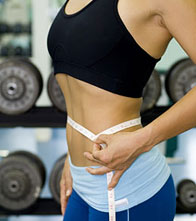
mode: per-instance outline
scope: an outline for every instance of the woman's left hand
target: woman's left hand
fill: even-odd
[[[107,189],[113,189],[117,184],[120,178],[125,171],[136,159],[139,155],[150,150],[153,145],[148,145],[149,141],[149,131],[144,128],[142,128],[132,132],[121,132],[114,134],[109,135],[103,134],[98,137],[95,141],[95,144],[93,145],[93,149],[92,153],[88,152],[84,152],[84,156],[91,161],[97,163],[103,167],[97,168],[92,168],[88,167],[86,170],[90,173],[94,175],[101,175],[111,171],[115,170],[111,181]],[[106,148],[102,149],[101,144],[105,144]]]

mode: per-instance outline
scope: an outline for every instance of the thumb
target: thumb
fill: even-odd
[[[115,171],[112,178],[110,184],[109,182],[108,189],[110,190],[114,188],[118,183],[120,178],[124,172],[125,170],[124,168],[123,170],[119,170]]]
[[[111,135],[106,134],[102,134],[98,136],[94,141],[95,143],[99,144],[106,143],[107,144]]]

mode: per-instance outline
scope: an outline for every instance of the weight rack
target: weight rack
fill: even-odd
[[[61,128],[65,128],[67,118],[66,114],[62,112],[51,106],[35,106],[27,112],[23,114],[13,116],[7,115],[0,113],[0,127],[4,128],[9,127],[13,128],[18,126],[27,127],[42,127]],[[0,216],[21,215],[61,215],[60,205],[57,204],[54,199],[50,198],[39,198],[35,204],[31,208],[21,211],[13,212],[15,211],[10,211],[0,207]],[[147,125],[171,107],[171,105],[166,106],[156,106],[152,109],[145,112],[141,114],[142,122],[143,126]],[[177,206],[176,214],[179,214],[188,213]],[[196,213],[196,210],[189,213]]]
[[[66,114],[62,112],[51,106],[35,106],[28,111],[28,112],[18,115],[8,115],[0,113],[0,127],[15,127],[19,126],[26,127],[51,127],[53,128],[58,127],[62,128],[65,127],[67,118]],[[169,109],[170,106],[156,106],[151,110],[149,110],[142,114],[141,113],[142,121],[142,125],[146,125],[152,121],[168,109]]]

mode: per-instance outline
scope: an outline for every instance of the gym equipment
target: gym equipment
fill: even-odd
[[[23,49],[23,56],[28,56],[28,57],[32,55],[31,47],[30,46]]]
[[[14,55],[19,56],[21,56],[25,53],[23,51],[25,50],[20,46],[18,46],[14,48]]]
[[[0,34],[11,33],[17,34],[24,33],[31,33],[31,24],[21,24],[23,23],[9,24],[9,25],[5,23],[2,23],[1,21],[0,26]]]
[[[141,109],[141,113],[142,113],[154,107],[158,100],[161,94],[161,82],[159,74],[156,70],[154,70],[144,89],[143,92],[143,101]]]
[[[8,25],[4,23],[0,23],[0,34],[8,33],[9,31],[9,26]]]
[[[26,24],[30,19],[29,12],[30,14],[30,6],[29,1],[25,0],[8,0],[10,1],[5,1],[2,7],[3,7],[1,18],[6,21],[9,25]],[[15,30],[19,30],[17,27]]]
[[[23,25],[19,23],[16,23],[16,24],[12,26],[12,32],[16,34],[19,34],[23,32]]]
[[[2,46],[0,51],[0,55],[3,56],[9,56],[11,49],[9,46]]]
[[[23,32],[29,33],[29,35],[32,31],[31,28],[32,30],[31,25],[31,23],[24,25],[23,28]]]
[[[178,185],[177,184],[177,189],[179,200],[179,202],[181,206],[184,210],[189,211],[194,210],[195,212],[196,206],[196,185],[192,180],[188,179],[183,179],[185,180],[180,181]]]
[[[45,169],[41,161],[38,157],[31,153],[26,151],[18,151],[11,153],[5,158],[0,162],[0,206],[6,209],[14,211],[18,211],[26,209],[30,207],[35,203],[39,196],[45,181]]]
[[[31,62],[26,59],[20,59],[12,58],[0,64],[0,112],[11,115],[16,115],[21,114],[29,110],[36,102],[41,93],[43,85],[43,81],[41,75],[39,71]]]
[[[64,165],[65,160],[67,156],[67,154],[66,154],[62,156],[56,161],[56,162],[51,172],[49,180],[49,187],[52,195],[56,202],[60,204],[60,183],[62,172]]]
[[[181,99],[185,94],[195,86],[196,86],[196,66],[189,57],[178,61],[174,64],[172,66],[169,70],[167,74],[165,82],[165,86],[167,93],[170,98],[174,103]]]
[[[49,76],[47,84],[47,89],[49,97],[53,105],[59,110],[63,112],[66,112],[66,107],[65,100],[63,94],[53,73],[52,72]]]
[[[28,158],[32,160],[39,167],[39,170],[41,174],[42,180],[42,188],[44,184],[46,179],[46,170],[44,165],[41,159],[36,155],[30,152],[23,150],[16,150],[18,151],[10,152],[8,156],[10,157],[11,156],[23,156]]]

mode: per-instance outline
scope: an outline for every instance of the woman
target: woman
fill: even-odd
[[[192,89],[187,95],[161,116],[144,128],[140,122],[140,109],[142,102],[142,91],[156,63],[160,60],[166,49],[173,36],[196,64],[196,50],[193,46],[196,41],[196,0],[93,0],[89,1],[77,0],[69,0],[62,6],[51,27],[48,37],[48,49],[53,61],[54,73],[66,100],[68,119],[66,127],[66,133],[69,151],[64,168],[61,181],[61,207],[64,220],[87,220],[91,221],[104,220],[118,220],[122,221],[126,220],[139,221],[147,220],[154,221],[172,221],[175,214],[175,190],[170,170],[163,157],[155,146],[160,142],[191,128],[196,125],[195,108],[196,87]],[[106,179],[114,169],[113,177],[108,182],[108,192]],[[107,198],[108,193],[111,198]]]

